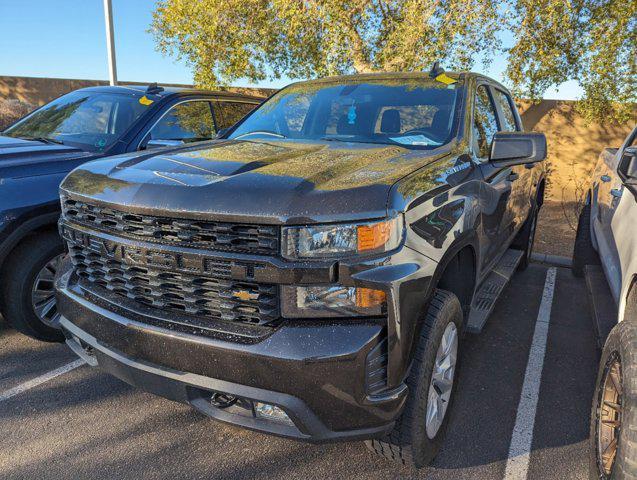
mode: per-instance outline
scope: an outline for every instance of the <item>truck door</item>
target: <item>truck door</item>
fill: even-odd
[[[482,185],[481,200],[481,216],[482,220],[481,241],[482,270],[488,270],[504,251],[503,247],[513,228],[515,220],[513,213],[513,204],[515,200],[512,194],[511,168],[498,169],[489,164],[489,158],[492,139],[499,128],[495,105],[487,84],[477,86],[473,104],[472,140],[472,149],[475,159],[479,163],[485,180]]]
[[[601,154],[594,174],[595,178],[597,197],[597,205],[596,214],[592,219],[593,227],[598,246],[598,251],[612,294],[618,302],[622,286],[622,273],[621,256],[627,252],[621,252],[622,247],[627,248],[621,243],[628,243],[629,238],[619,232],[626,223],[630,223],[630,219],[618,216],[618,210],[621,203],[627,204],[626,200],[632,201],[632,199],[621,199],[626,195],[631,195],[625,192],[623,182],[619,175],[618,170],[625,148],[632,146],[637,146],[637,129],[615,153],[614,149],[607,149]]]
[[[508,245],[513,239],[529,216],[531,212],[532,203],[531,200],[535,192],[537,179],[539,176],[535,170],[540,168],[534,162],[526,165],[517,165],[510,168],[510,172],[508,177],[511,183],[512,193],[511,192],[512,200],[510,204],[512,208],[513,224],[509,236],[506,240]],[[510,95],[504,91],[496,87],[491,87],[492,94],[497,110],[499,122],[499,131],[509,132],[522,131],[521,120],[517,114],[517,110]]]

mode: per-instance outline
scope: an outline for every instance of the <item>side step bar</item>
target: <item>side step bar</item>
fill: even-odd
[[[523,256],[524,252],[519,250],[509,249],[502,257],[491,273],[482,283],[475,295],[470,311],[466,327],[466,331],[470,333],[480,333],[492,311],[499,296],[515,272]]]

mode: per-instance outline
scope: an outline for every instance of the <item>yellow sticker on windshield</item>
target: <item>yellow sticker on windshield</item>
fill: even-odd
[[[153,100],[149,99],[145,96],[144,96],[139,99],[139,103],[147,106],[152,104],[153,102]]]
[[[435,77],[435,80],[445,84],[448,85],[452,84],[457,82],[457,80],[448,76],[444,73],[441,74]]]

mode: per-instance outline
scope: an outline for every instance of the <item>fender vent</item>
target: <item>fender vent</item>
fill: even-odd
[[[367,357],[366,370],[366,392],[370,395],[378,394],[387,389],[388,344],[387,338],[385,338],[370,351]]]

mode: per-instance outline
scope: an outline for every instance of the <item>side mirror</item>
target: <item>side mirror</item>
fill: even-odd
[[[633,184],[637,184],[637,147],[629,147],[624,150],[621,160],[619,164],[618,171],[620,176],[626,183]]]
[[[538,162],[544,160],[547,155],[547,145],[545,135],[541,133],[521,132],[499,132],[494,135],[491,148],[490,162],[499,167],[504,167],[532,163]]]
[[[184,144],[184,140],[179,140],[157,139],[151,139],[145,144],[146,149],[158,148],[167,147],[172,147],[179,146]]]
[[[228,126],[227,128],[223,128],[218,131],[216,135],[216,138],[221,138],[227,134],[230,129]]]

